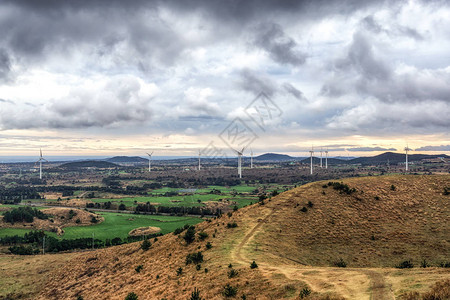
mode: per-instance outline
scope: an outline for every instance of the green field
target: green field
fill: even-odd
[[[174,231],[176,228],[184,226],[186,224],[195,225],[203,220],[199,218],[189,217],[166,216],[144,215],[124,214],[116,213],[98,213],[105,218],[105,221],[97,225],[68,227],[64,228],[65,234],[60,237],[53,233],[47,233],[60,239],[71,239],[87,237],[92,237],[93,232],[96,239],[105,240],[115,238],[115,237],[126,238],[132,229],[140,227],[152,226],[161,228],[161,233],[165,234]],[[4,228],[0,230],[0,237],[8,235],[23,235],[31,230],[26,229]]]

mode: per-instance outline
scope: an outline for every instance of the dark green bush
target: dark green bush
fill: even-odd
[[[334,266],[344,268],[348,265],[347,264],[341,257],[339,260],[334,262]]]
[[[209,235],[205,232],[202,232],[198,233],[198,236],[200,240],[205,240],[208,236]]]
[[[234,269],[230,269],[228,272],[228,278],[232,278],[237,276],[239,272]]]
[[[258,266],[254,260],[250,265],[250,268],[253,269],[258,268]]]
[[[186,257],[186,265],[191,264],[189,263],[198,264],[203,262],[203,257],[202,252],[198,251],[200,252],[192,253],[188,254]]]
[[[191,294],[191,298],[190,296],[189,300],[202,300],[204,299],[200,297],[200,291],[196,288],[194,288],[194,290]]]
[[[402,261],[401,263],[394,267],[401,269],[406,268],[413,268],[414,266],[411,261],[412,260],[404,260],[406,261]]]
[[[129,293],[125,298],[125,300],[138,300],[138,296],[133,292]]]
[[[151,246],[151,242],[147,239],[145,239],[141,244],[141,249],[145,251],[149,250]]]
[[[143,269],[143,265],[138,265],[135,269],[136,272],[139,273],[141,273],[139,272]]]
[[[223,295],[226,297],[235,297],[237,294],[237,287],[234,287],[229,284],[227,284],[224,286]]]
[[[299,296],[301,300],[302,299],[307,297],[311,294],[311,290],[308,287],[304,287],[300,292]]]

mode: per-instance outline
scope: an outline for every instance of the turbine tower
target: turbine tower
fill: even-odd
[[[198,171],[202,170],[201,169],[201,152],[199,149],[198,154]]]
[[[328,169],[328,147],[327,150],[325,152],[326,156],[325,161],[325,165],[326,167],[324,168]]]
[[[149,161],[148,159],[149,163],[149,172],[151,172],[151,166],[152,154],[155,152],[153,151],[150,153],[147,152],[148,157],[149,155]]]
[[[408,151],[413,150],[409,148],[408,145],[404,148],[405,151],[406,157],[405,164],[405,168],[407,172],[409,170],[408,163]]]
[[[39,161],[40,169],[40,178],[42,181],[42,163],[43,161],[48,162],[47,160],[43,158],[42,149],[40,149],[40,156],[38,162],[37,160],[37,164]]]
[[[323,168],[322,160],[323,158],[323,150],[321,146],[320,155],[320,168]]]
[[[243,153],[245,149],[245,147],[240,151],[235,150],[236,154],[237,152],[238,158],[238,172],[239,178],[242,178],[242,159]]]
[[[310,173],[312,176],[313,172],[313,153],[314,155],[313,146],[312,149],[308,152],[310,152]]]
[[[250,163],[251,161],[250,167],[252,170],[253,166],[253,152],[251,148],[251,158]]]

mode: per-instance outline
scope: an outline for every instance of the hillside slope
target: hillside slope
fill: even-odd
[[[440,268],[415,269],[399,271],[391,267],[403,260],[410,259],[416,265],[424,258],[432,264],[450,260],[449,249],[450,236],[449,219],[449,195],[443,195],[443,188],[450,185],[450,176],[411,176],[358,177],[342,181],[357,191],[350,194],[340,193],[331,186],[321,187],[328,182],[316,182],[285,192],[262,205],[256,204],[210,222],[204,222],[196,226],[197,232],[206,232],[209,237],[187,245],[180,235],[169,234],[153,241],[149,251],[143,251],[138,243],[99,250],[84,254],[48,275],[48,283],[37,298],[44,299],[75,299],[79,294],[86,299],[124,299],[128,293],[134,292],[142,299],[188,299],[195,286],[205,299],[224,299],[223,293],[226,283],[237,288],[236,298],[257,299],[276,299],[297,297],[304,287],[314,290],[312,299],[342,299],[390,299],[404,292],[426,290],[437,281],[450,276],[448,269]],[[195,264],[186,264],[186,255],[202,251],[204,260],[197,269]],[[348,264],[347,268],[329,267],[340,257]],[[250,264],[254,259],[259,268],[251,269]],[[230,266],[239,273],[230,277]],[[212,249],[206,250],[207,242],[212,243]],[[143,265],[139,273],[135,270],[138,265]],[[181,274],[176,275],[178,268],[182,268]],[[314,204],[308,208],[308,200]],[[305,205],[307,212],[300,211]],[[236,223],[237,227],[227,226]]]

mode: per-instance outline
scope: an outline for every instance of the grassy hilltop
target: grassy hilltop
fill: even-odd
[[[449,269],[438,266],[450,260],[449,195],[444,195],[444,188],[450,186],[450,175],[424,176],[393,176],[371,177],[345,179],[336,183],[325,181],[312,183],[287,191],[260,204],[251,205],[214,220],[195,225],[195,240],[188,244],[185,238],[187,230],[150,240],[152,245],[144,252],[139,242],[80,254],[69,254],[75,258],[66,262],[64,255],[55,256],[55,266],[64,265],[51,271],[44,269],[42,278],[34,283],[30,293],[41,299],[76,299],[79,295],[86,299],[124,299],[131,291],[143,299],[190,299],[192,293],[197,287],[203,299],[238,299],[265,299],[298,298],[310,294],[307,299],[390,299],[411,293],[423,294],[432,291],[444,293],[450,283],[441,281],[450,276]],[[409,260],[415,268],[401,270],[394,267]],[[28,264],[36,258],[15,259],[17,264]],[[431,267],[420,268],[423,261]],[[254,260],[258,268],[249,267]],[[18,278],[27,278],[25,274],[17,274]],[[441,285],[434,288],[436,282]]]

